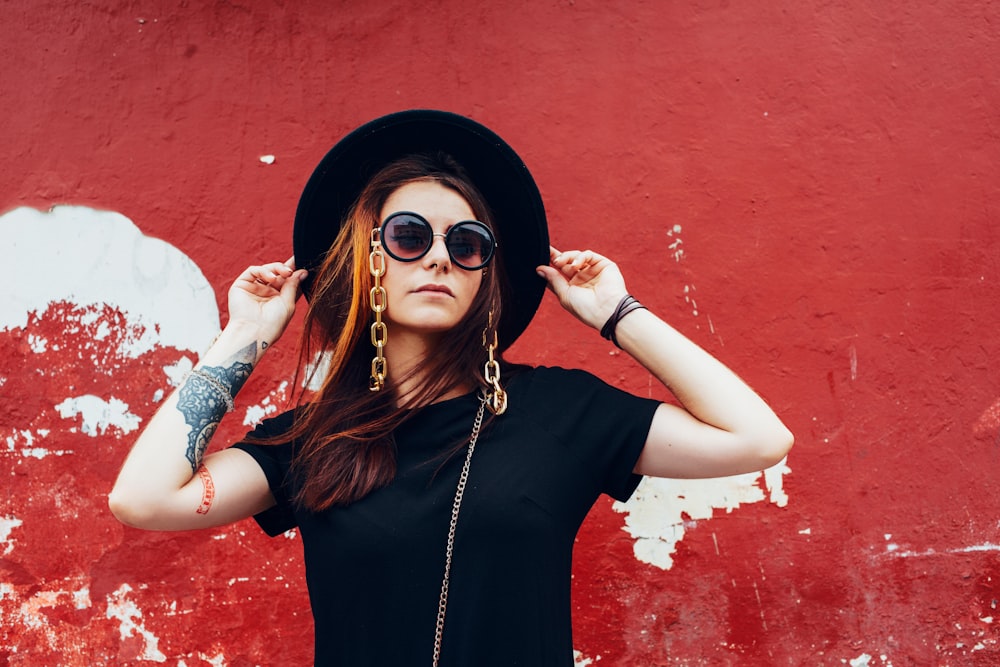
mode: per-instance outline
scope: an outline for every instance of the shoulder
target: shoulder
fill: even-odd
[[[633,395],[609,384],[591,373],[583,370],[541,366],[522,370],[514,374],[508,386],[509,403],[512,411],[534,421],[544,423],[548,429],[569,430],[577,432],[596,421],[614,420],[652,412],[658,401]]]
[[[513,369],[512,378],[512,386],[518,385],[529,391],[549,389],[554,386],[570,386],[581,383],[585,385],[591,385],[597,383],[604,384],[601,380],[589,372],[578,369],[570,369],[554,366],[543,366],[531,367],[521,366]]]
[[[555,405],[567,403],[586,403],[605,394],[619,394],[623,396],[629,395],[610,385],[588,371],[558,367],[539,366],[516,371],[511,380],[510,388],[514,395],[520,394],[527,398],[527,405],[550,409]]]

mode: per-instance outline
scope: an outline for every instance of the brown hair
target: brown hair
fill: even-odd
[[[499,246],[468,312],[454,328],[444,333],[438,344],[412,373],[422,373],[423,379],[413,391],[401,397],[391,366],[385,387],[379,393],[368,390],[373,352],[369,329],[372,319],[368,295],[373,281],[368,268],[371,232],[380,222],[379,216],[386,199],[401,186],[416,181],[432,181],[454,190],[466,200],[476,217],[496,232],[486,202],[454,159],[444,154],[418,155],[401,158],[379,171],[360,194],[320,268],[315,273],[302,336],[299,369],[321,355],[329,362],[320,389],[306,401],[304,391],[292,430],[283,437],[299,441],[292,471],[303,480],[295,501],[315,512],[350,503],[391,482],[396,472],[394,430],[437,396],[467,384],[486,386],[481,372],[485,361],[483,334],[492,311],[493,327],[499,320],[505,286]],[[386,347],[391,349],[391,328]],[[306,373],[309,380],[316,371]]]

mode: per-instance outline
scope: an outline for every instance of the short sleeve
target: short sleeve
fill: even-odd
[[[293,452],[292,442],[276,444],[264,444],[253,441],[275,438],[279,438],[291,428],[294,412],[289,411],[271,419],[265,420],[246,436],[244,440],[232,446],[244,451],[254,458],[264,473],[276,502],[274,506],[254,516],[259,526],[270,536],[277,536],[298,525],[293,510],[293,499],[294,491],[291,484],[290,470]]]
[[[585,371],[554,368],[537,368],[532,375],[523,408],[534,415],[534,420],[565,445],[589,472],[597,490],[621,501],[627,500],[642,478],[633,471],[647,439],[653,415],[660,403],[653,399],[638,397],[614,387]]]

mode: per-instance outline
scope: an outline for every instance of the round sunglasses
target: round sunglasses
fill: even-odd
[[[491,231],[484,223],[473,220],[461,221],[450,227],[446,234],[435,233],[429,222],[417,213],[403,211],[390,214],[381,225],[379,235],[382,246],[390,256],[399,261],[406,262],[416,261],[428,253],[436,236],[443,237],[451,261],[457,266],[466,270],[477,270],[487,265],[493,257],[497,243]]]

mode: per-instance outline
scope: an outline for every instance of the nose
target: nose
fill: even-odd
[[[447,248],[446,241],[446,234],[442,233],[433,233],[430,247],[425,255],[424,259],[428,266],[435,266],[442,267],[446,265],[450,266],[450,255]],[[436,240],[440,237],[440,243]]]

